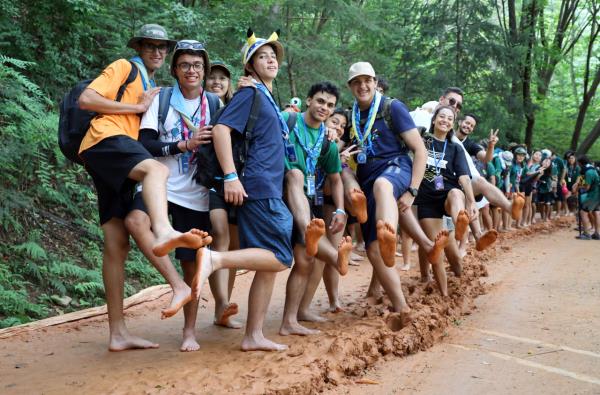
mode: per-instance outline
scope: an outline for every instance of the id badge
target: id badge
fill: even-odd
[[[191,154],[188,152],[181,154],[179,158],[179,173],[182,174],[187,174],[189,171]]]
[[[365,164],[367,161],[367,155],[362,151],[358,153],[357,154],[357,163],[361,164]]]
[[[292,162],[297,162],[297,157],[295,148],[294,144],[288,143],[286,143],[285,146],[286,155],[289,161]]]
[[[314,196],[316,191],[315,188],[315,176],[313,175],[308,175],[306,176],[307,190],[307,195],[310,196]]]
[[[324,203],[324,195],[322,190],[317,190],[314,196],[314,197],[313,201],[315,206],[322,206]]]
[[[436,175],[434,178],[434,180],[435,190],[441,191],[439,190],[444,190],[444,183],[443,176],[441,175]]]

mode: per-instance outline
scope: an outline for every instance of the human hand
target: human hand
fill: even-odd
[[[490,134],[488,140],[488,145],[491,146],[495,146],[499,140],[498,136],[499,130],[500,129],[496,129],[495,132],[492,128],[490,131]]]
[[[198,146],[212,142],[212,125],[202,126],[197,132],[196,131],[188,141],[187,148],[192,151],[197,150]]]
[[[411,207],[413,203],[415,198],[410,192],[406,191],[400,198],[398,201],[398,208],[400,212],[404,212]]]
[[[329,228],[332,233],[338,233],[344,230],[346,224],[347,216],[340,212],[339,213],[335,213],[331,221]]]
[[[471,221],[472,221],[476,218],[478,218],[478,211],[477,203],[475,202],[471,202],[467,204],[467,212]]]
[[[232,204],[238,206],[242,206],[244,198],[247,198],[248,196],[245,191],[243,186],[239,179],[238,179],[224,183],[224,193],[225,201]]]
[[[138,103],[136,104],[140,105],[140,113],[146,112],[150,106],[155,96],[159,93],[161,88],[160,87],[156,87],[143,92],[138,98]]]
[[[241,77],[240,77],[237,84],[237,88],[238,90],[245,87],[256,87],[255,83],[253,82],[251,77],[247,76],[243,76]]]
[[[343,163],[347,163],[351,156],[361,151],[359,149],[353,151],[353,149],[357,146],[354,144],[346,148],[342,151],[340,153],[340,158]]]

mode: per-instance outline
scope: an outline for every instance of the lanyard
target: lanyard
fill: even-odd
[[[361,131],[360,124],[360,110],[358,106],[358,102],[355,100],[353,105],[352,116],[352,124],[351,137],[353,137],[361,148],[364,146],[367,154],[375,154],[372,147],[371,130],[376,118],[376,114],[379,108],[382,96],[379,92],[375,92],[375,96],[370,107],[364,129]]]
[[[206,125],[206,113],[208,105],[208,101],[205,95],[201,95],[201,103],[192,115],[191,121],[187,116],[180,112],[181,123],[182,127],[182,132],[184,140],[190,139],[191,135],[189,132],[190,129],[193,133],[198,131],[198,129]],[[197,119],[196,116],[200,109],[200,119]]]
[[[282,132],[283,141],[287,141],[289,137],[289,130],[287,124],[281,115],[280,110],[278,106],[273,99],[271,94],[265,85],[260,83],[256,83],[256,87],[262,92],[266,95],[270,103],[277,114],[280,125]]]
[[[435,143],[434,139],[431,144],[434,156],[435,168],[436,175],[440,175],[440,169],[439,165],[440,163],[444,158],[448,140],[446,139],[445,139],[443,151],[440,157],[436,159]]]
[[[307,126],[304,120],[304,116],[301,114],[294,130],[297,140],[299,144],[306,154],[306,168],[309,175],[314,175],[318,159],[325,134],[325,125],[321,122],[315,144],[311,147],[309,147],[309,134]],[[304,130],[303,137],[301,136],[299,130],[301,124]]]

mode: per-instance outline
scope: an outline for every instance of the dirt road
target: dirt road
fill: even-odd
[[[549,235],[541,234],[522,243],[515,243],[514,248],[499,257],[486,282],[493,285],[489,292],[476,300],[477,309],[473,314],[456,322],[445,340],[425,352],[402,359],[395,359],[380,363],[365,373],[365,377],[378,381],[380,385],[342,386],[326,394],[535,394],[600,394],[600,243],[587,243],[573,240],[573,231],[566,229]]]
[[[283,307],[286,273],[279,274],[266,323],[266,336],[290,345],[290,350],[282,353],[239,352],[242,331],[219,328],[212,325],[213,301],[206,290],[197,326],[202,350],[192,353],[178,352],[183,315],[160,321],[160,308],[168,303],[168,296],[127,309],[128,325],[134,333],[160,343],[160,349],[111,353],[106,350],[107,334],[106,316],[101,316],[18,334],[0,339],[0,394],[123,393],[238,393],[313,393],[319,391],[348,394],[409,392],[430,393],[528,393],[541,389],[543,393],[600,393],[600,339],[597,329],[600,325],[600,271],[597,242],[575,243],[568,223],[537,226],[537,232],[522,231],[504,236],[495,248],[467,256],[462,278],[449,278],[450,299],[442,299],[434,286],[419,283],[417,270],[402,274],[403,287],[415,314],[414,323],[401,329],[397,317],[389,313],[387,300],[377,305],[369,305],[364,298],[370,275],[368,263],[353,268],[340,284],[346,312],[326,315],[330,321],[323,324],[307,324],[323,333],[309,337],[281,337],[277,335]],[[240,319],[246,317],[245,303],[252,273],[239,277],[232,299],[241,305]],[[314,308],[324,310],[326,306],[325,290],[319,289]],[[377,380],[380,385],[356,384],[362,378]],[[472,299],[487,292],[477,300],[475,311]],[[407,358],[398,358],[427,349]]]

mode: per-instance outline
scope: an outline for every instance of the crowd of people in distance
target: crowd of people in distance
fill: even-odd
[[[138,247],[174,290],[170,305],[161,312],[164,319],[183,309],[184,323],[181,351],[199,350],[195,329],[200,294],[207,281],[215,301],[214,324],[235,330],[244,326],[235,318],[239,305],[230,301],[238,271],[255,271],[248,297],[248,312],[241,350],[280,351],[288,347],[268,339],[262,331],[277,273],[289,269],[280,335],[312,335],[320,332],[301,323],[327,320],[310,306],[322,278],[333,314],[344,310],[338,291],[339,280],[366,257],[373,269],[368,296],[386,295],[405,326],[413,319],[402,290],[400,272],[410,268],[413,248],[417,250],[422,283],[435,282],[440,295],[449,296],[446,259],[452,275],[461,276],[463,259],[470,243],[480,252],[494,244],[500,233],[575,212],[581,219],[580,239],[598,239],[600,220],[600,180],[597,169],[586,157],[567,152],[563,158],[545,149],[537,151],[516,143],[500,149],[498,129],[491,131],[487,139],[476,143],[472,137],[479,120],[475,114],[462,112],[466,93],[455,87],[445,89],[440,97],[410,112],[402,101],[386,96],[387,82],[378,77],[370,62],[356,62],[349,67],[346,87],[355,99],[349,109],[339,109],[340,88],[328,81],[313,83],[303,101],[296,97],[282,110],[272,95],[272,88],[285,54],[276,32],[265,40],[249,30],[241,54],[244,77],[234,83],[230,65],[212,60],[202,42],[190,39],[172,41],[162,26],[148,23],[127,44],[138,54],[129,60],[119,59],[107,66],[79,97],[79,108],[96,112],[78,152],[96,187],[100,222],[104,237],[103,272],[109,319],[109,349],[155,348],[159,345],[129,333],[123,314],[124,267],[131,234]],[[170,52],[171,87],[156,87],[154,76]],[[133,68],[139,69],[136,79],[127,85],[120,100],[114,100]],[[173,249],[181,265],[182,277],[168,255]],[[405,264],[396,268],[399,255]]]

